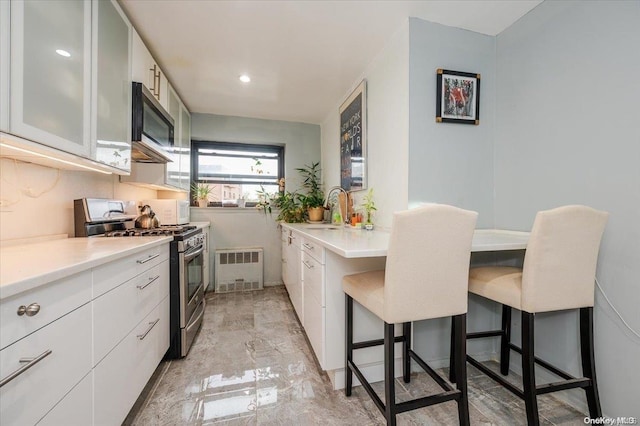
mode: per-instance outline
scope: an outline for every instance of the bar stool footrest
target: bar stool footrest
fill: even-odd
[[[495,381],[520,398],[524,400],[524,392],[510,382],[506,381],[503,377],[491,370],[469,355],[467,355],[466,360],[471,364],[483,373],[488,376]]]
[[[447,382],[436,372],[423,360],[412,350],[410,348],[408,351],[410,357],[426,372],[434,379],[443,390],[448,391],[452,391],[455,389]]]
[[[383,415],[385,414],[385,405],[371,386],[359,369],[350,359],[347,363],[347,367],[354,373],[362,385],[365,390],[372,399],[374,403]]]
[[[536,386],[536,395],[540,395],[568,389],[579,388],[584,388],[590,386],[592,383],[591,379],[587,378],[576,378],[565,373],[565,372],[560,371],[569,377],[562,377],[566,380]],[[523,399],[524,397],[524,392],[511,383],[506,381],[503,377],[491,370],[469,355],[467,355],[467,361],[482,372],[517,396]],[[555,370],[555,367],[551,366],[553,368],[548,370],[557,374]],[[541,361],[540,365],[546,368],[542,363],[549,364],[544,361]],[[520,353],[520,348],[514,349]],[[539,361],[536,357],[536,364]]]
[[[534,357],[534,362],[549,371],[561,377],[566,380],[574,380],[577,378],[570,374],[537,357]],[[520,354],[522,354],[521,348],[509,342],[509,347],[513,350]]]
[[[587,378],[573,378],[575,379],[570,379],[542,385],[536,387],[536,395],[540,395],[553,392],[575,388],[582,388],[587,387],[591,385],[591,380]]]
[[[384,345],[384,339],[377,339],[373,340],[359,342],[356,342],[352,343],[352,347],[355,351],[355,349],[359,349],[377,346]],[[395,336],[394,338],[394,342],[396,343],[400,343],[406,341],[405,336]]]
[[[396,404],[396,409],[397,413],[401,413],[445,402],[453,400],[458,400],[460,397],[460,390],[452,390],[433,395],[419,398],[412,400]]]
[[[502,330],[494,330],[492,331],[477,332],[467,333],[466,335],[466,339],[474,339],[478,338],[495,337],[501,336],[504,334]]]
[[[461,397],[461,391],[453,388],[443,379],[416,354],[410,349],[409,354],[445,391],[440,393],[395,404],[397,414],[453,400],[459,400]],[[347,361],[347,368],[351,369],[362,385],[365,390],[372,399],[374,403],[383,415],[385,414],[386,406],[374,390],[356,365],[351,361]]]

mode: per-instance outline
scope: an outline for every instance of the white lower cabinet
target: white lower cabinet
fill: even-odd
[[[324,258],[324,248],[313,246],[316,251],[311,251],[307,248],[311,245],[303,240],[302,244],[301,271],[302,282],[304,289],[304,329],[321,366],[325,366],[325,347],[324,340],[325,332],[324,281],[324,265],[322,262]]]
[[[81,382],[77,385],[38,423],[38,426],[84,426],[92,424],[93,410],[93,372],[91,372],[83,378]]]
[[[49,324],[82,305],[91,302],[91,288],[92,276],[90,271],[86,271],[52,282],[45,286],[4,299],[0,303],[0,349],[4,348],[24,337]],[[34,315],[29,315],[25,312],[20,316],[20,311],[29,308],[38,310]]]
[[[134,326],[140,322],[145,315],[158,305],[168,290],[168,259],[164,262],[151,268],[147,271],[131,279],[95,300],[93,305],[94,313],[94,354],[93,365],[97,364],[125,335],[131,331]],[[113,312],[118,312],[118,315],[113,315]]]
[[[386,257],[354,258],[346,258],[333,252],[306,235],[283,225],[282,236],[283,260],[283,278],[295,310],[303,326],[308,339],[322,369],[326,371],[340,371],[344,370],[345,338],[345,297],[342,288],[342,280],[345,275],[385,268]],[[356,341],[369,340],[379,338],[381,331],[380,319],[355,303],[354,310],[354,323],[358,325],[354,331]],[[375,348],[368,348],[359,352],[359,358],[366,364],[381,364],[380,350]],[[342,379],[333,379],[336,390],[345,385],[338,382]],[[289,244],[288,235],[292,235],[296,238]],[[298,266],[295,270],[292,264]],[[343,373],[337,376],[344,377]]]
[[[94,277],[94,294],[99,293],[107,288],[112,288],[93,301],[94,313],[94,401],[94,425],[117,425],[121,424],[169,347],[169,267],[168,244],[147,251],[129,259],[114,262],[100,268],[99,275]],[[104,271],[112,271],[116,265],[135,261],[135,268],[145,264],[147,269],[121,284],[113,287],[113,275],[105,275]]]
[[[3,379],[20,369],[28,361],[34,362],[33,366],[0,388],[0,425],[33,425],[43,418],[82,378],[91,372],[91,304],[88,303],[65,315],[43,328],[3,349],[0,353],[0,374]]]
[[[291,301],[295,311],[301,323],[304,323],[304,304],[303,306],[304,293],[301,279],[300,278],[300,263],[301,259],[300,244],[300,239],[299,234],[283,229],[282,254],[282,259],[283,281],[287,289]]]
[[[161,335],[169,333],[164,331],[164,327],[168,330],[168,320],[167,316],[168,296],[159,304],[94,368],[94,425],[117,425],[121,424],[168,348],[168,343],[162,352],[160,342],[169,341]]]
[[[0,352],[0,425],[120,425],[135,402],[169,347],[169,243],[166,243],[2,300],[0,306],[2,345]],[[21,371],[30,362],[32,367]],[[19,314],[22,306],[26,313]]]

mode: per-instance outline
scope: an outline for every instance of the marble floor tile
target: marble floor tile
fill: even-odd
[[[208,292],[204,323],[187,357],[162,363],[124,424],[140,426],[269,425],[385,425],[384,418],[362,387],[355,387],[351,397],[346,397],[343,391],[334,391],[326,374],[321,371],[283,286],[277,286],[258,291],[217,294]],[[472,425],[526,425],[526,418],[523,402],[472,366],[467,365],[470,419]],[[397,415],[398,425],[458,425],[456,402],[448,402]],[[549,394],[539,398],[541,424],[570,426],[583,424],[584,414],[568,406]],[[396,380],[396,398],[399,402],[440,392],[442,388],[426,373],[412,373],[410,384],[406,384],[400,379]],[[384,402],[384,383],[371,384]],[[510,372],[509,379],[518,384],[521,377]],[[491,369],[499,369],[497,362],[488,362]],[[446,379],[448,368],[437,370]]]

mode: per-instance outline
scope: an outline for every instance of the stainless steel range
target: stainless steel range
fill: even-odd
[[[204,235],[201,229],[191,225],[161,226],[154,228],[134,228],[136,214],[127,213],[127,203],[117,200],[90,198],[74,200],[75,231],[76,237],[127,237],[171,235],[175,238],[170,244],[170,346],[164,358],[170,359],[181,358],[186,356],[201,326],[205,309],[203,268],[204,264]]]

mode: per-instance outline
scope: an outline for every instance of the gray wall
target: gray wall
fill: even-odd
[[[230,116],[197,113],[192,115],[192,139],[225,142],[236,142],[281,145],[285,145],[285,178],[287,182],[287,189],[292,191],[298,188],[300,180],[295,169],[311,163],[320,161],[320,125]]]
[[[479,212],[478,227],[485,228],[493,226],[493,143],[495,124],[495,38],[481,34],[429,22],[416,18],[410,18],[409,97],[409,205],[414,206],[421,202],[435,202],[449,204]],[[435,122],[436,90],[436,72],[438,68],[481,74],[480,121],[479,126]]]
[[[479,212],[478,228],[493,228],[493,142],[495,126],[495,38],[481,34],[429,22],[416,18],[409,19],[409,143],[408,168],[409,208],[426,201],[454,205]],[[481,74],[480,121],[479,126],[435,122],[436,86],[436,72],[438,68]],[[414,345],[418,353],[428,360],[444,363],[449,355],[449,319],[423,321],[416,324]],[[468,314],[470,331],[488,330],[496,326],[497,308],[492,304],[479,298],[471,297]],[[484,339],[469,342],[469,351],[482,360],[495,356],[495,343]]]
[[[320,161],[320,126],[310,124],[205,114],[192,114],[192,139],[202,140],[285,145],[285,169],[286,189],[292,191],[298,188],[300,181],[295,168]],[[264,284],[281,284],[281,254],[280,235],[275,222],[276,212],[270,217],[252,209],[218,208],[191,208],[191,221],[211,221],[211,260],[212,278],[214,275],[214,252],[216,248],[257,247],[264,247]]]
[[[497,37],[497,126],[495,146],[495,223],[498,228],[529,229],[537,211],[567,204],[580,203],[611,212],[601,247],[597,277],[609,298],[632,327],[640,331],[640,285],[640,149],[640,81],[640,2],[544,2]],[[596,361],[602,407],[606,415],[640,417],[640,339],[625,328],[607,304],[600,291],[596,290],[595,328],[596,344]],[[547,314],[536,317],[536,349],[542,358],[555,362],[573,373],[580,374],[577,314]],[[583,394],[574,392],[568,395],[584,404]]]

